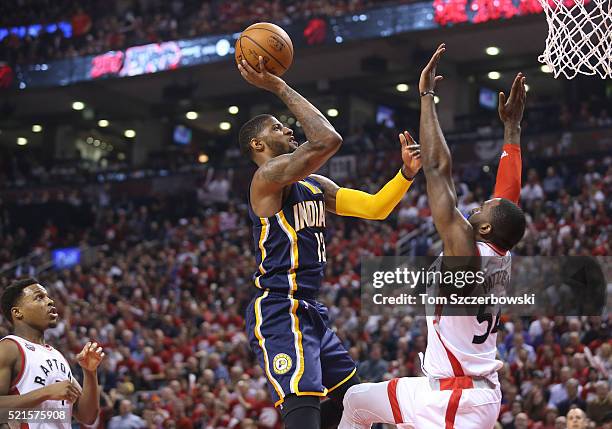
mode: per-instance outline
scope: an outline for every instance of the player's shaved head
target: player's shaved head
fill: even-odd
[[[485,202],[483,205],[473,210],[468,219],[475,231],[479,234],[481,238],[494,244],[506,250],[512,249],[522,238],[524,234],[526,226],[526,221],[524,213],[521,208],[509,200],[502,198],[495,198]]]
[[[266,114],[262,114],[254,117],[245,123],[241,128],[239,132],[239,143],[242,154],[247,156],[252,160],[252,152],[251,143],[252,139],[259,137],[268,121],[274,118],[272,115]]]

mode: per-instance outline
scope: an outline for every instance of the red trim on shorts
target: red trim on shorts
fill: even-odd
[[[13,390],[13,389],[17,391],[17,395],[19,393],[16,388],[17,384],[20,382],[26,367],[26,360],[25,353],[20,343],[14,339],[12,338],[4,338],[4,340],[9,340],[15,343],[18,347],[22,359],[22,363],[20,371],[15,381],[11,383],[11,388],[8,390]]]
[[[392,410],[393,415],[395,422],[395,424],[399,424],[403,423],[402,416],[397,397],[397,384],[399,380],[398,378],[394,378],[388,383],[387,390],[388,395]]]
[[[446,346],[443,341],[438,330],[436,330],[437,335],[447,354],[447,356],[450,362],[455,377],[462,377],[465,375],[460,362],[458,360],[453,354]]]
[[[440,386],[440,390],[446,390],[467,389],[471,389],[474,387],[472,378],[468,376],[461,377],[454,377],[442,379],[439,380]]]
[[[454,425],[456,416],[462,392],[462,389],[453,390],[450,397],[446,412],[445,419],[445,429],[454,429]]]

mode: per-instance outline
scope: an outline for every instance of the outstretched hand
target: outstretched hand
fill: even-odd
[[[94,342],[88,342],[81,351],[76,357],[79,364],[84,370],[92,372],[97,370],[98,367],[105,355],[103,348],[98,346],[98,343]]]
[[[403,170],[405,176],[412,178],[418,173],[422,166],[420,151],[420,147],[418,144],[406,130],[405,132],[399,134],[399,137],[401,148],[402,159],[404,163]]]
[[[419,84],[419,90],[421,94],[428,91],[434,91],[437,83],[443,79],[443,76],[439,75],[436,75],[436,69],[440,58],[446,49],[445,44],[443,43],[438,46],[435,52],[426,66],[423,70],[420,77]]]
[[[285,84],[284,80],[271,73],[266,69],[263,57],[259,55],[258,59],[259,63],[259,71],[252,67],[244,58],[237,66],[240,73],[245,80],[251,84],[259,88],[272,92],[278,91]]]
[[[522,119],[526,100],[525,76],[519,71],[514,81],[508,98],[507,100],[504,92],[499,92],[499,102],[498,107],[499,117],[505,125],[519,126]]]

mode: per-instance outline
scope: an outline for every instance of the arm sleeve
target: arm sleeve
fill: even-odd
[[[505,198],[517,204],[519,202],[521,187],[522,164],[521,155],[521,150],[518,145],[510,144],[503,145],[503,151],[499,162],[494,193],[494,198]]]
[[[373,195],[362,191],[345,188],[339,188],[336,197],[336,214],[344,216],[352,216],[365,219],[378,220],[382,220],[386,218],[398,204],[413,182],[408,180],[402,175],[401,170],[397,175],[386,184],[383,188]]]

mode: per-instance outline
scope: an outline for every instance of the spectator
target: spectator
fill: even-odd
[[[388,364],[382,357],[381,345],[377,343],[372,346],[370,354],[370,358],[361,364],[359,367],[358,373],[361,379],[368,382],[379,382],[383,380],[383,377],[387,370]]]
[[[587,416],[598,425],[603,424],[604,418],[612,409],[612,395],[609,389],[609,382],[601,380],[596,383],[595,389],[596,393],[596,398],[587,403]]]
[[[567,399],[568,397],[567,388],[566,386],[568,381],[571,377],[571,368],[567,366],[561,367],[560,376],[560,382],[549,387],[549,401],[548,405],[552,407],[558,408],[558,404]],[[559,414],[565,414],[564,412]]]
[[[132,413],[132,405],[130,401],[126,399],[121,401],[120,406],[119,415],[111,418],[109,424],[109,429],[139,429],[147,427],[145,420],[138,416]]]
[[[576,406],[582,410],[586,410],[586,405],[584,401],[579,397],[579,384],[578,380],[572,378],[567,381],[566,385],[567,395],[568,397],[564,400],[557,404],[560,415],[567,414],[572,406]],[[569,416],[568,418],[568,425],[569,423]]]
[[[579,408],[574,408],[569,410],[567,414],[567,429],[586,429],[588,424],[588,420],[583,410]]]

